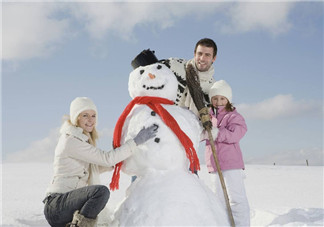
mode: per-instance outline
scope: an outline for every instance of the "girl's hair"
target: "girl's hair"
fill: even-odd
[[[234,111],[235,107],[234,108],[233,104],[228,101],[226,105],[225,106],[225,110],[229,112],[230,112]],[[208,104],[212,107],[212,109],[214,112],[215,114],[215,107],[211,104],[213,103]],[[227,97],[226,99],[228,100]]]
[[[224,108],[227,112],[231,112],[234,111],[235,108],[232,103],[228,102],[225,106]],[[211,107],[213,112],[216,113],[215,107],[211,104],[210,103],[210,107]]]
[[[234,110],[235,108],[232,103],[228,102],[225,106],[225,110],[229,112],[235,111]]]

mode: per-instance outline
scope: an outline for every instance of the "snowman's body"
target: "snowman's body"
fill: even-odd
[[[128,195],[115,214],[114,225],[129,226],[163,226],[167,225],[180,226],[189,225],[194,226],[209,225],[229,225],[224,208],[216,197],[211,191],[197,176],[189,171],[189,163],[185,149],[173,131],[162,121],[161,117],[145,104],[135,105],[129,114],[124,124],[122,132],[121,143],[135,136],[140,129],[155,124],[159,126],[156,137],[139,146],[132,156],[123,162],[122,171],[130,175],[136,175],[137,177],[128,190]],[[177,89],[177,81],[172,71],[162,64],[155,64],[144,67],[139,67],[130,74],[129,89],[131,97],[143,96],[160,97],[175,100]],[[202,128],[196,116],[191,111],[175,105],[161,104],[165,109],[172,115],[181,129],[191,140],[197,151]]]
[[[185,150],[177,137],[167,125],[162,120],[159,115],[147,106],[145,105],[136,105],[133,110],[129,115],[127,119],[123,130],[122,143],[130,138],[134,138],[138,131],[144,127],[147,127],[154,124],[158,125],[158,131],[156,137],[139,146],[137,151],[131,157],[124,161],[122,170],[128,174],[140,177],[150,171],[160,170],[163,171],[175,169],[184,169],[188,171],[189,165]],[[172,105],[165,105],[161,104],[173,117],[181,128],[193,142],[199,142],[199,132],[202,131],[196,116],[191,112],[183,108]]]

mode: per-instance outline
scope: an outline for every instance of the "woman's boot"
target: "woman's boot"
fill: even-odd
[[[97,219],[93,219],[87,218],[80,214],[78,210],[74,212],[73,219],[71,223],[70,222],[70,227],[95,227],[97,222]]]

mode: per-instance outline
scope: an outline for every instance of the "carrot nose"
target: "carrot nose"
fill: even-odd
[[[153,74],[149,73],[148,76],[151,78],[149,79],[154,79],[156,76]]]

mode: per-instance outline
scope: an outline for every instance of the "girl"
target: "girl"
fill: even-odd
[[[216,150],[217,157],[222,171],[234,219],[236,226],[250,226],[250,210],[245,190],[243,179],[243,174],[244,166],[242,154],[239,144],[239,142],[248,130],[244,119],[232,105],[232,91],[230,86],[223,79],[214,83],[210,90],[209,95],[211,99],[211,104],[210,115],[213,126],[212,133]],[[220,181],[218,177],[217,170],[209,140],[205,136],[206,142],[205,158],[207,167],[212,179],[212,190],[221,198],[225,205],[225,200]]]
[[[103,185],[99,185],[99,174],[104,171],[111,170],[114,165],[130,156],[136,149],[137,145],[141,144],[154,137],[157,130],[156,126],[152,126],[141,130],[134,139],[129,140],[122,146],[108,152],[95,148],[97,136],[96,126],[97,122],[97,109],[94,103],[88,97],[78,97],[71,102],[69,119],[64,122],[60,130],[61,135],[55,150],[54,165],[54,177],[47,190],[46,197],[43,202],[45,203],[44,212],[46,219],[51,226],[95,226],[97,215],[105,206],[109,198],[110,193],[107,187]]]

